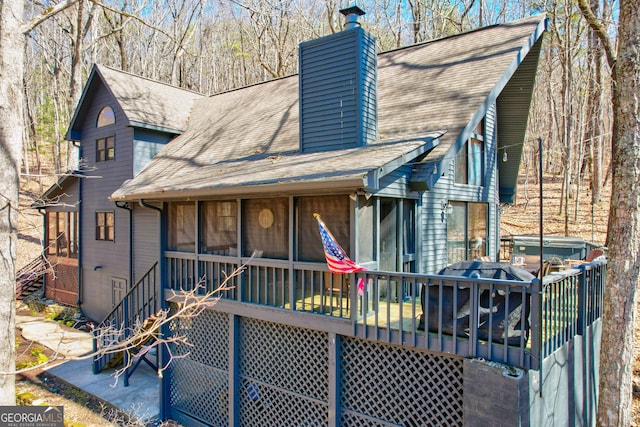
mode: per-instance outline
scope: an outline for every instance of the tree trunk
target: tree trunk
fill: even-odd
[[[19,170],[21,159],[23,120],[22,112],[23,100],[22,81],[23,77],[25,37],[20,28],[25,3],[20,0],[3,0],[0,12],[0,118],[0,199],[0,344],[0,405],[15,405],[15,362],[15,266],[17,235],[16,226],[18,207]]]
[[[640,171],[640,66],[640,21],[637,0],[622,1],[619,8],[618,49],[613,74],[613,82],[612,195],[609,222],[610,251],[607,281],[604,296],[599,394],[598,423],[605,426],[629,426],[631,421],[634,332],[636,313],[636,290],[639,284],[640,262],[640,188],[637,184],[637,178]]]

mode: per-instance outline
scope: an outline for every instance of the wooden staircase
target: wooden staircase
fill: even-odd
[[[21,300],[41,290],[43,285],[43,278],[48,268],[46,260],[44,256],[40,255],[22,268],[16,273],[16,299]]]
[[[145,274],[127,293],[99,325],[94,331],[93,343],[95,355],[93,362],[93,370],[96,374],[104,369],[116,367],[123,363],[127,366],[132,358],[137,358],[131,366],[127,367],[124,376],[124,385],[128,386],[130,377],[142,360],[157,371],[157,365],[150,360],[147,353],[139,354],[144,347],[151,344],[156,333],[152,333],[146,338],[130,348],[114,353],[108,351],[109,347],[121,342],[130,338],[138,321],[142,323],[142,331],[149,331],[153,324],[154,315],[160,310],[159,291],[156,281],[156,272],[158,263],[156,262]]]
[[[139,332],[143,334],[149,333],[134,346],[122,352],[115,353],[111,359],[104,365],[103,369],[115,368],[122,365],[123,362],[128,364],[131,358],[136,359],[130,368],[125,371],[125,382],[128,384],[129,377],[133,374],[140,363],[144,362],[148,365],[155,371],[157,371],[157,364],[150,360],[150,354],[146,352],[140,353],[147,346],[151,345],[156,341],[155,337],[159,331],[157,327],[153,330],[154,318],[153,316],[145,320]]]

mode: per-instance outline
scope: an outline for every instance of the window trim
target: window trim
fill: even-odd
[[[465,141],[455,157],[456,164],[454,171],[454,184],[461,185],[467,185],[481,187],[485,185],[486,142],[485,133],[485,118],[482,118]],[[479,155],[480,170],[479,183],[471,179],[473,175],[475,154],[471,147],[475,146],[480,146]],[[461,163],[460,163],[464,159],[464,172]],[[464,173],[463,177],[459,172]]]
[[[99,128],[112,125],[116,123],[115,111],[110,106],[106,105],[107,106],[102,107],[98,113],[96,120],[96,128]],[[105,121],[101,124],[101,120]]]
[[[115,211],[111,210],[112,211],[95,211],[95,241],[115,242]],[[112,218],[112,226],[108,225],[108,218],[110,215]],[[100,226],[99,217],[103,216],[103,225]],[[111,238],[109,238],[109,231],[111,228]],[[104,231],[104,239],[102,236],[102,231]]]
[[[111,161],[115,160],[115,135],[112,135],[96,139],[96,163],[101,162]],[[103,148],[100,148],[100,143],[103,142],[104,146]],[[110,141],[112,141],[111,148],[108,143]]]
[[[79,242],[78,229],[78,211],[46,211],[45,246],[45,255],[68,258],[77,258],[79,249],[78,246]],[[63,219],[65,225],[64,230],[60,230],[60,220]],[[60,245],[60,241],[65,241],[64,245]]]
[[[484,221],[485,227],[485,234],[483,239],[481,252],[484,255],[488,254],[490,234],[489,233],[491,209],[490,208],[490,203],[483,201],[472,201],[450,200],[446,203],[450,206],[456,205],[464,208],[464,234],[462,242],[465,255],[463,261],[469,261],[475,259],[478,255],[472,257],[472,250],[469,246],[469,244],[472,239],[470,232],[470,217],[471,205],[483,205],[485,213]],[[450,237],[450,216],[454,213],[452,208],[447,214],[446,235],[447,247],[446,251],[448,264],[458,262],[458,260],[452,260],[450,254],[452,249],[451,244],[452,240]]]

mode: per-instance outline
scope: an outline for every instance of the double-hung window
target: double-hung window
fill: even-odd
[[[96,162],[102,162],[116,159],[115,158],[115,136],[109,136],[104,138],[100,138],[96,140]]]
[[[115,220],[113,211],[99,211],[95,213],[96,221],[96,240],[107,241],[114,241],[114,224]]]

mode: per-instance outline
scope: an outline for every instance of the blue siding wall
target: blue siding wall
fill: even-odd
[[[112,300],[111,277],[128,279],[129,273],[130,240],[129,227],[129,211],[117,207],[107,198],[127,179],[132,178],[133,164],[133,153],[132,149],[133,129],[127,125],[127,119],[119,105],[102,84],[98,84],[94,93],[84,101],[90,103],[85,120],[81,127],[81,150],[83,162],[86,166],[86,175],[81,184],[82,197],[80,213],[82,217],[80,234],[81,238],[82,264],[81,268],[82,280],[82,310],[90,318],[100,321],[112,308]],[[113,211],[115,215],[115,241],[100,241],[95,239],[95,211]],[[115,159],[111,161],[96,162],[96,139],[115,135]],[[96,119],[99,111],[104,105],[109,105],[115,113],[117,123],[96,129]]]
[[[361,146],[377,139],[377,85],[376,81],[377,63],[375,39],[361,28],[357,27],[321,38],[301,43],[299,56],[300,64],[300,130],[301,152],[312,152]]]
[[[406,164],[385,176],[380,181],[380,191],[376,192],[376,196],[386,197],[384,196],[416,199],[420,196],[418,192],[410,191],[408,186],[409,178],[411,177],[412,169],[412,165]]]
[[[172,139],[174,135],[162,133],[139,129],[134,130],[133,151],[133,176],[137,175],[158,152],[165,145]]]
[[[57,188],[50,193],[46,201],[53,203],[46,207],[44,211],[51,212],[76,211],[79,209],[79,179],[82,178],[68,177],[62,184],[60,188]]]
[[[133,248],[134,254],[133,258],[134,272],[134,284],[143,277],[155,262],[159,261],[160,247],[160,213],[156,210],[138,205],[135,205],[133,218]]]
[[[443,202],[455,201],[478,202],[487,202],[489,206],[488,211],[487,252],[494,260],[499,248],[499,207],[498,178],[496,146],[497,141],[496,128],[496,109],[494,104],[487,109],[485,120],[484,187],[454,184],[455,168],[455,158],[462,143],[468,139],[468,135],[461,134],[458,143],[453,145],[451,154],[434,165],[427,165],[430,171],[437,167],[435,183],[431,189],[422,193],[422,208],[419,213],[418,238],[419,263],[418,272],[428,274],[434,274],[449,263],[447,256],[447,214],[443,213],[441,207]]]

